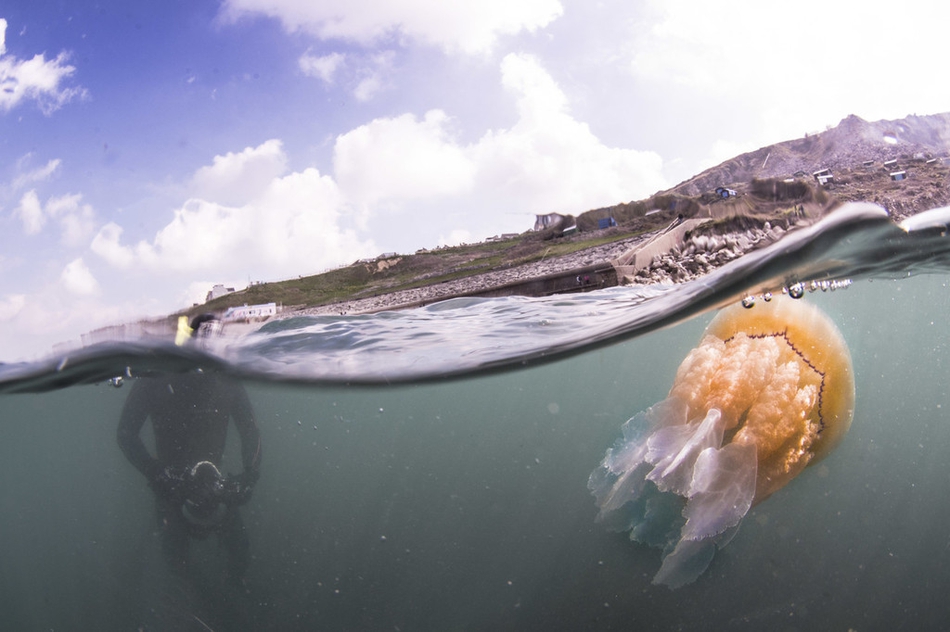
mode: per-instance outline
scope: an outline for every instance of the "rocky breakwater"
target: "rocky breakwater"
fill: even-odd
[[[654,253],[645,265],[635,267],[624,271],[622,283],[633,284],[679,283],[697,278],[751,251],[767,246],[781,238],[787,232],[784,227],[765,221],[761,227],[753,227],[734,232],[715,233],[707,234],[697,230],[684,237],[683,241],[674,245],[667,251]]]
[[[650,236],[639,235],[633,237],[602,245],[589,248],[558,257],[544,257],[539,261],[500,269],[449,281],[434,283],[420,287],[384,293],[374,296],[353,299],[322,306],[298,309],[285,313],[282,317],[308,315],[349,314],[370,313],[387,310],[414,307],[455,297],[476,295],[490,289],[595,265],[604,264],[630,250]]]

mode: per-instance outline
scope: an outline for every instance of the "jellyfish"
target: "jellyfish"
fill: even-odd
[[[786,297],[746,308],[738,304],[720,311],[707,328],[699,345],[681,362],[668,397],[625,422],[621,438],[607,451],[602,463],[591,473],[588,484],[599,509],[597,520],[611,530],[630,533],[630,539],[662,550],[662,564],[652,583],[677,588],[695,580],[706,570],[716,550],[730,543],[746,513],[831,452],[847,433],[853,416],[854,382],[850,355],[843,338],[831,320],[815,306]]]

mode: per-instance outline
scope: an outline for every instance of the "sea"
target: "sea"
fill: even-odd
[[[367,315],[285,318],[240,337],[223,336],[204,346],[142,341],[102,344],[32,362],[0,365],[0,629],[24,631],[97,630],[439,630],[942,630],[950,619],[950,295],[950,208],[935,209],[897,223],[876,205],[853,204],[697,280],[672,286],[629,286],[544,298],[455,299],[415,309]],[[675,590],[651,583],[662,554],[601,526],[587,482],[626,420],[667,396],[677,368],[719,308],[743,300],[750,310],[767,299],[813,302],[837,324],[853,356],[856,398],[852,427],[836,451],[751,511],[699,580]],[[241,512],[250,544],[250,566],[241,584],[222,580],[225,554],[214,536],[191,542],[192,570],[186,577],[167,570],[152,490],[119,450],[115,429],[134,382],[169,373],[189,375],[210,372],[238,380],[246,387],[262,437],[261,477]],[[222,470],[240,471],[239,434],[231,429]]]

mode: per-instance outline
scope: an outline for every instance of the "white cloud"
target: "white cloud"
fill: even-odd
[[[870,120],[903,117],[910,113],[940,112],[950,109],[950,91],[945,82],[934,79],[934,65],[912,61],[944,58],[945,25],[950,21],[950,5],[922,0],[910,0],[897,8],[890,2],[865,2],[858,11],[851,4],[806,0],[796,3],[794,10],[754,0],[727,0],[715,3],[700,3],[683,0],[651,0],[650,22],[638,22],[631,38],[633,49],[631,68],[638,79],[647,81],[646,87],[660,95],[673,93],[702,105],[710,122],[743,119],[742,132],[756,147],[825,127],[852,113]]]
[[[536,59],[530,56],[510,54],[502,61],[502,82],[517,98],[519,119],[511,128],[488,132],[473,149],[473,155],[480,167],[477,189],[496,193],[492,201],[521,212],[562,212],[577,213],[595,207],[643,197],[665,187],[666,183],[661,174],[662,160],[656,153],[608,146],[594,135],[587,124],[572,118],[565,94]]]
[[[309,51],[298,58],[298,64],[302,72],[306,75],[318,78],[327,84],[332,84],[337,70],[341,67],[344,62],[345,58],[343,54],[335,52],[322,56],[318,56],[312,55]]]
[[[23,195],[17,208],[14,212],[20,219],[23,225],[24,232],[28,235],[33,235],[39,233],[42,229],[46,221],[41,204],[35,190],[30,190]]]
[[[241,152],[215,156],[212,165],[200,167],[192,179],[192,195],[197,198],[215,201],[223,205],[238,205],[261,194],[274,179],[286,173],[287,169],[287,159],[280,140],[271,139],[256,147],[247,147]]]
[[[21,173],[13,180],[12,185],[13,190],[18,190],[33,183],[45,181],[49,179],[58,169],[61,163],[61,159],[50,159],[45,166]],[[28,161],[32,154],[28,154],[17,161],[17,166],[19,171]]]
[[[91,250],[112,265],[119,268],[128,268],[134,263],[135,255],[129,247],[123,246],[120,242],[123,228],[114,222],[110,222],[101,228],[94,238],[90,246]]]
[[[338,182],[348,198],[365,208],[383,202],[389,204],[469,192],[474,184],[475,166],[462,147],[456,144],[449,131],[450,118],[441,110],[432,110],[420,121],[410,113],[393,118],[377,119],[338,137],[334,149],[334,172]]]
[[[392,70],[395,54],[391,51],[387,51],[373,55],[369,63],[364,65],[361,71],[362,78],[353,92],[355,98],[361,102],[369,101],[380,92],[390,87],[388,76]]]
[[[22,294],[14,294],[0,298],[0,322],[10,321],[20,313],[26,303],[26,296]]]
[[[52,197],[42,206],[35,190],[30,190],[21,197],[20,203],[13,213],[21,219],[24,231],[28,235],[39,234],[50,219],[58,219],[62,233],[61,240],[64,245],[71,246],[81,245],[91,234],[94,228],[94,213],[91,206],[83,203],[81,194],[69,194]]]
[[[228,20],[236,20],[245,15],[261,14],[279,19],[288,31],[304,31],[322,39],[346,39],[369,45],[397,34],[450,51],[458,51],[469,54],[484,53],[491,49],[499,36],[515,34],[522,31],[531,32],[546,26],[564,12],[559,0],[481,0],[477,2],[446,2],[442,0],[324,0],[320,2],[309,0],[225,0],[221,15]]]
[[[495,223],[494,231],[512,223],[505,215],[550,212],[576,213],[602,206],[644,197],[668,186],[661,174],[662,161],[657,154],[609,146],[594,135],[587,124],[572,118],[566,95],[535,58],[525,55],[508,55],[501,64],[502,82],[516,97],[519,117],[509,129],[491,130],[470,146],[459,143],[452,131],[452,119],[440,110],[429,111],[421,121],[411,114],[377,119],[338,137],[334,150],[334,172],[343,193],[363,209],[375,212],[404,208],[411,202],[437,201],[442,208],[465,209]]]
[[[66,290],[74,295],[83,296],[93,295],[99,292],[99,284],[81,258],[78,258],[66,265],[61,275],[61,280]]]
[[[292,276],[314,272],[377,252],[373,243],[359,240],[353,231],[341,227],[345,203],[335,182],[314,168],[283,175],[287,159],[279,141],[268,141],[257,147],[215,158],[211,166],[200,169],[193,180],[196,189],[219,196],[193,197],[175,211],[173,219],[149,241],[141,241],[133,246],[121,244],[122,227],[114,223],[106,224],[93,239],[92,250],[115,267],[128,267],[136,262],[158,273],[171,272],[197,277],[222,276],[255,279]],[[233,189],[224,188],[225,183],[233,183]]]
[[[72,99],[84,95],[85,91],[78,87],[64,87],[65,80],[75,73],[75,67],[67,64],[68,54],[60,53],[55,59],[47,60],[43,54],[38,54],[28,60],[21,60],[6,53],[5,38],[7,23],[5,19],[0,18],[0,110],[9,111],[25,100],[35,100],[44,112],[50,113]]]

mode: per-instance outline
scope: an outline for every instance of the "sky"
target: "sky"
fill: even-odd
[[[950,85],[944,77],[950,4],[935,1],[849,2],[802,0],[790,5],[748,0],[318,0],[168,0],[160,2],[30,0],[0,6],[0,361],[35,359],[95,328],[173,312],[201,301],[215,283],[235,287],[314,274],[375,255],[479,241],[494,235],[530,230],[536,213],[572,213],[648,197],[736,154],[831,127],[851,113],[871,121],[950,111]]]

